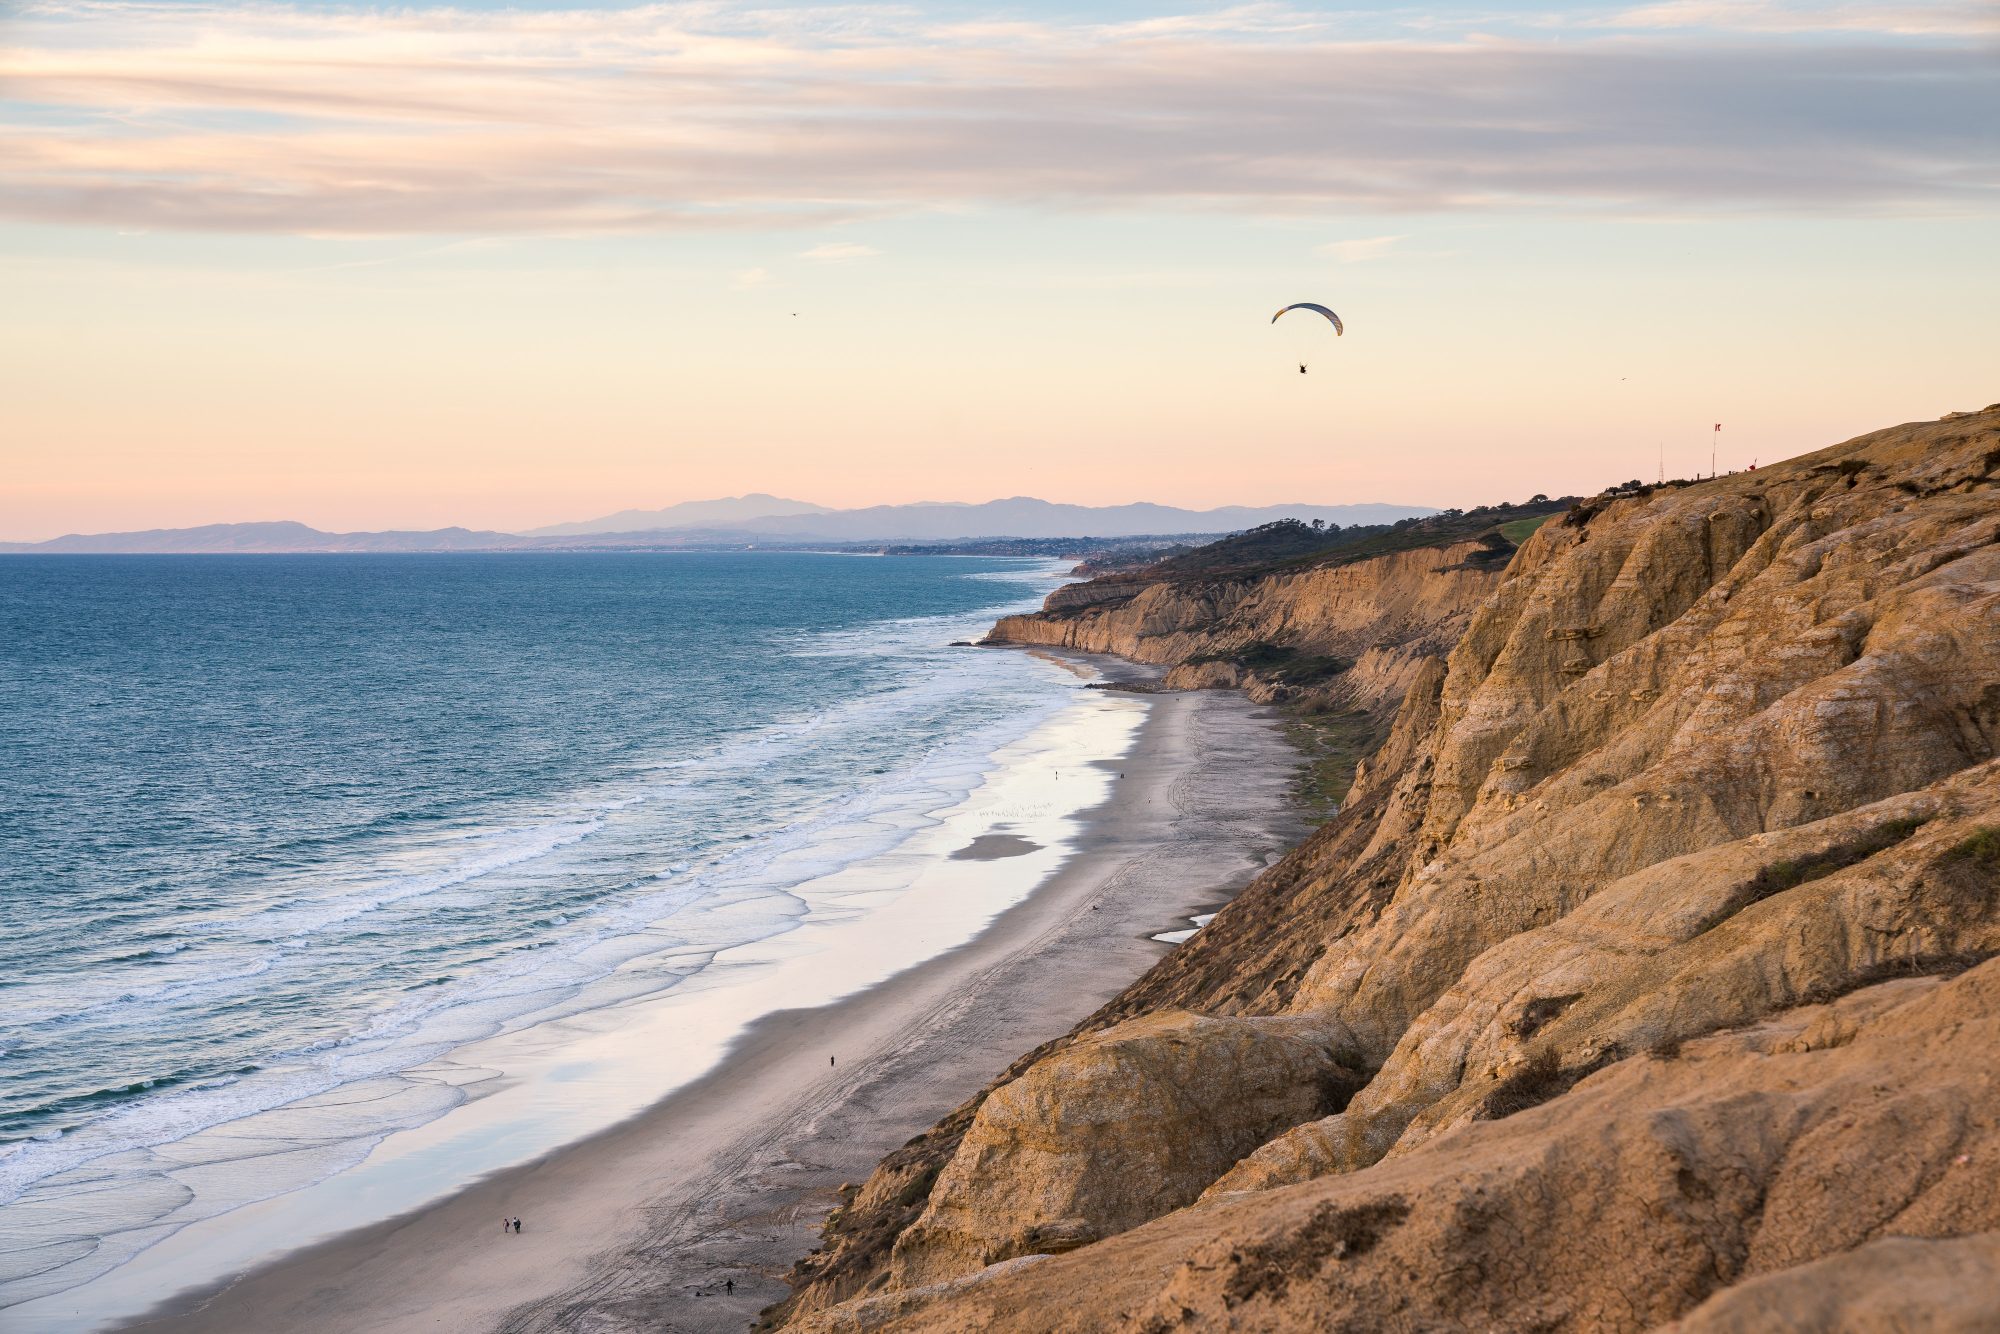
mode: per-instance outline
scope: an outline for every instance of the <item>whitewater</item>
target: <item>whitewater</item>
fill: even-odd
[[[564,1080],[561,1061],[494,1059],[608,1025],[681,987],[729,988],[714,962],[812,923],[865,918],[898,887],[883,860],[994,782],[997,770],[1081,700],[1078,679],[1028,655],[957,648],[1001,614],[1036,603],[1061,573],[1048,562],[746,553],[721,555],[11,558],[0,563],[0,901],[9,927],[0,941],[0,1322],[88,1291],[73,1328],[118,1313],[118,1271],[175,1239],[214,1234],[233,1216],[335,1182],[420,1130],[435,1139],[473,1104],[526,1080]],[[459,1136],[451,1155],[335,1208],[347,1224],[415,1203],[635,1110],[716,1058],[730,1034],[718,1030],[580,1110],[550,1093],[503,1135]],[[1105,714],[1093,746],[1116,745],[1128,721]],[[233,1238],[230,1263],[259,1258],[257,1238]],[[1016,883],[977,910],[995,912],[1023,890]]]

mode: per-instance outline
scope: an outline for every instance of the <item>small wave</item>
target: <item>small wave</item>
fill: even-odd
[[[1076,582],[1078,577],[1071,574],[1068,563],[1036,560],[1033,564],[1024,564],[1021,568],[965,572],[956,577],[970,581],[995,582],[1035,585],[1039,588],[1050,582]]]
[[[849,700],[718,738],[707,750],[648,765],[639,754],[579,791],[535,794],[544,818],[493,820],[494,827],[443,836],[434,817],[383,820],[396,831],[350,842],[335,859],[291,859],[268,880],[212,886],[202,911],[238,915],[173,923],[176,938],[150,951],[152,984],[135,985],[132,971],[110,982],[137,1018],[171,1032],[164,1006],[192,1016],[257,1002],[263,973],[281,966],[285,1004],[303,1013],[342,983],[326,960],[342,948],[370,965],[357,973],[388,1004],[354,1018],[350,1032],[311,1039],[301,1027],[236,1071],[119,1090],[73,1135],[54,1129],[0,1160],[0,1203],[52,1176],[128,1150],[185,1141],[206,1130],[420,1066],[469,1041],[677,985],[730,945],[787,931],[807,910],[795,886],[900,844],[981,781],[993,751],[1071,701],[1068,692],[1035,685],[1034,668],[1016,656],[947,653],[935,641],[968,625],[963,617],[915,617],[848,632],[803,635],[793,642],[803,656],[877,657],[895,667]],[[442,922],[457,922],[459,957],[420,960],[453,971],[425,977],[374,966],[377,953],[411,963],[424,953],[399,943]],[[440,1110],[375,1112],[372,1091],[367,1106],[328,1098],[315,1113],[339,1106],[354,1137],[375,1137]],[[441,895],[576,843],[587,848],[495,889]],[[393,847],[442,863],[403,875],[364,877],[365,857]],[[676,818],[702,835],[649,846],[635,833]],[[969,701],[1018,704],[986,725],[962,725]],[[86,1005],[59,1017],[136,1029]],[[660,872],[648,869],[648,848],[680,856]],[[244,887],[269,897],[246,913]],[[1025,570],[998,573],[1026,587]],[[615,821],[618,838],[595,838]],[[624,967],[657,955],[659,966]],[[693,920],[707,935],[680,930]]]
[[[244,983],[272,971],[274,960],[262,957],[233,970],[162,983],[153,987],[122,990],[100,1001],[79,1003],[64,993],[50,994],[34,1004],[22,1003],[7,1015],[10,1026],[21,1028],[73,1029],[87,1026],[96,1019],[128,1007],[180,1001],[207,994],[221,994],[242,989]]]
[[[367,891],[320,904],[276,909],[251,920],[249,924],[271,937],[292,940],[310,936],[391,904],[454,887],[543,856],[595,834],[604,827],[601,818],[462,835],[464,842],[477,842],[490,850],[445,868],[381,882]]]

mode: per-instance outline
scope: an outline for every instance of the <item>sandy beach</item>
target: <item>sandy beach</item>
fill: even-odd
[[[879,1158],[967,1097],[1017,1054],[1063,1032],[1170,948],[1152,938],[1225,899],[1303,832],[1287,797],[1289,749],[1266,714],[1231,693],[1152,695],[1136,740],[1063,865],[970,942],[829,1005],[774,1014],[752,1026],[715,1070],[625,1123],[388,1222],[358,1229],[277,1260],[214,1292],[175,1300],[127,1327],[156,1332],[306,1330],[737,1330],[787,1291],[781,1277],[807,1248],[840,1183],[860,1180]],[[999,836],[972,841],[952,855],[972,862],[1023,856],[1022,840]],[[502,1217],[522,1218],[522,1234],[502,1234]]]

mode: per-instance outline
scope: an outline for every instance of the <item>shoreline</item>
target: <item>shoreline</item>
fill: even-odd
[[[630,1119],[412,1210],[283,1255],[222,1286],[177,1298],[117,1328],[176,1334],[277,1329],[741,1329],[789,1290],[780,1279],[811,1244],[841,1182],[861,1180],[882,1156],[963,1101],[1020,1053],[1067,1030],[1171,948],[1151,937],[1230,896],[1306,830],[1287,792],[1292,750],[1268,712],[1229,692],[1153,696],[1127,757],[1098,764],[1127,774],[1082,820],[1082,829],[1064,863],[967,942],[827,1005],[770,1013],[744,1030],[720,1065]],[[502,1215],[524,1218],[523,1236],[491,1236]],[[1130,665],[1091,659],[1114,678],[1138,675]]]

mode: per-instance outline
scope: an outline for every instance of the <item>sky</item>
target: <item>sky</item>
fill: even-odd
[[[1613,482],[1767,462],[1887,425],[2000,400],[2000,4],[1819,0],[1675,0],[1639,5],[941,4],[407,4],[0,1],[0,540],[282,517],[336,530],[462,526],[508,530],[754,490],[839,506],[1023,495],[1084,504],[1480,503],[1595,490]],[[1340,311],[1346,336],[1298,315],[1272,326],[1271,311],[1307,299]]]

